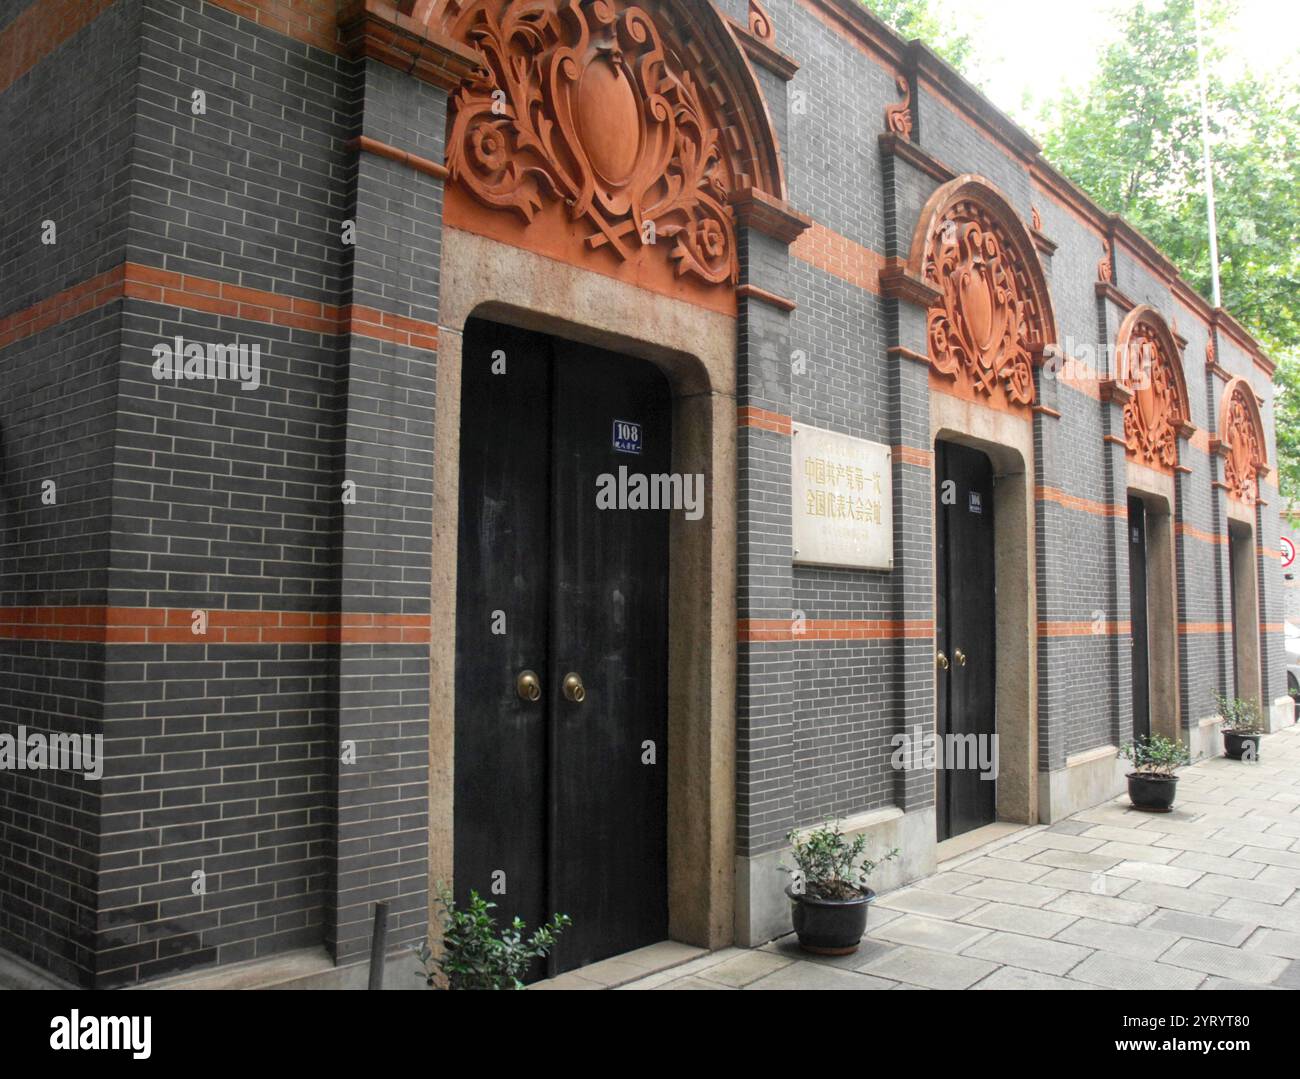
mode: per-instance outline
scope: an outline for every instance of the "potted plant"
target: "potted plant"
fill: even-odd
[[[1175,771],[1190,762],[1188,748],[1180,741],[1173,741],[1159,734],[1141,737],[1121,747],[1119,755],[1131,763],[1135,769],[1127,775],[1129,795],[1134,808],[1167,813],[1172,810],[1176,791],[1177,778]]]
[[[845,838],[838,821],[810,830],[805,837],[795,830],[787,834],[794,867],[780,866],[791,874],[791,883],[784,889],[792,904],[792,920],[801,948],[812,953],[828,955],[845,955],[856,951],[866,928],[868,906],[876,896],[865,882],[878,865],[897,856],[898,849],[891,850],[877,863],[862,856],[867,837],[860,833],[851,842]]]
[[[1232,759],[1252,761],[1259,759],[1260,739],[1264,729],[1258,708],[1254,701],[1237,698],[1229,698],[1215,692],[1214,697],[1219,714],[1223,720],[1221,731],[1224,741],[1225,755]]]
[[[419,975],[432,987],[440,975],[447,989],[521,990],[525,987],[522,979],[531,963],[546,956],[554,946],[555,939],[572,921],[567,915],[554,915],[551,922],[535,931],[526,942],[522,936],[526,925],[516,916],[507,929],[499,934],[491,912],[497,905],[485,900],[472,890],[467,909],[459,909],[446,889],[439,891],[438,902],[441,908],[442,952],[436,956],[426,941],[413,950],[424,969]]]

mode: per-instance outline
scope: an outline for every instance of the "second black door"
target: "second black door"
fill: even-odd
[[[667,937],[666,853],[668,510],[639,507],[619,496],[629,488],[619,475],[667,475],[671,462],[670,396],[665,378],[650,364],[523,330],[471,319],[463,338],[456,664],[454,876],[457,901],[465,902],[471,889],[497,903],[498,925],[519,914],[533,928],[555,911],[573,918],[544,973],[556,974]]]
[[[939,840],[947,839],[996,820],[995,779],[981,777],[980,754],[989,754],[995,729],[996,605],[994,572],[993,471],[989,457],[976,449],[941,441],[936,443],[936,656],[937,729],[944,765],[935,777]],[[955,760],[954,749],[966,752],[965,761]]]

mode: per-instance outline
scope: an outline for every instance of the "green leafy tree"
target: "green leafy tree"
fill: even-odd
[[[906,40],[918,38],[961,73],[966,74],[973,51],[973,45],[969,36],[953,27],[950,21],[942,17],[932,0],[864,0],[864,5]]]
[[[1119,15],[1116,38],[1103,55],[1096,77],[1084,93],[1066,93],[1043,111],[1040,130],[1045,156],[1108,211],[1120,213],[1173,260],[1187,280],[1207,299],[1212,295],[1202,165],[1194,10],[1192,0],[1139,1]],[[1300,101],[1300,79],[1294,69],[1250,74],[1229,82],[1213,75],[1222,57],[1216,43],[1233,10],[1227,2],[1202,3],[1214,172],[1223,305],[1251,331],[1278,364],[1275,421],[1283,502],[1300,501],[1300,232]]]

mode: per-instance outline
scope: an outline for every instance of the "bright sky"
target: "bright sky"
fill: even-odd
[[[1025,126],[1038,113],[1039,103],[1052,98],[1064,87],[1083,89],[1095,74],[1096,59],[1110,41],[1116,21],[1112,12],[1127,9],[1131,0],[998,0],[978,6],[966,0],[936,0],[936,7],[945,19],[970,35],[975,44],[972,67],[986,94],[998,107]],[[1227,65],[1264,73],[1300,59],[1300,4],[1292,0],[1237,0],[1238,13],[1231,23],[1230,38],[1222,43],[1229,53]],[[1037,58],[1029,64],[1022,61],[1025,56]]]

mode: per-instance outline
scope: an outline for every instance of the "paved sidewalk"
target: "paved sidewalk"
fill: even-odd
[[[1292,727],[1264,738],[1257,764],[1211,758],[1182,771],[1175,811],[1165,815],[1132,810],[1126,795],[1055,824],[1026,829],[942,864],[935,875],[881,897],[870,910],[868,937],[854,956],[822,959],[801,953],[790,936],[755,950],[728,948],[621,986],[628,989],[1090,989],[1300,988],[1300,728]]]

